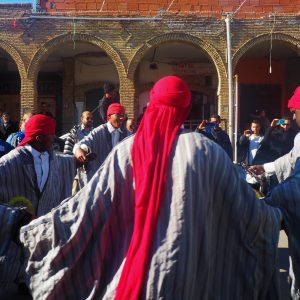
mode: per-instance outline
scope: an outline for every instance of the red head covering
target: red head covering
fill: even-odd
[[[125,113],[125,109],[124,106],[118,103],[113,103],[109,105],[107,112],[107,119],[109,115],[116,114],[120,114]]]
[[[289,99],[288,104],[288,108],[293,109],[300,109],[300,86],[298,86],[295,90],[293,96]]]
[[[46,115],[40,114],[38,114],[33,116],[26,122],[24,131],[25,137],[19,145],[20,146],[22,146],[29,142],[33,140],[39,135],[51,135],[55,134],[56,122],[53,118]]]
[[[187,117],[189,110],[191,98],[191,93],[188,87],[184,81],[178,77],[174,76],[168,76],[159,80],[154,86],[150,93],[150,102],[145,112],[143,119],[134,138],[134,142],[132,148],[133,172],[135,183],[135,216],[133,233],[130,245],[127,253],[126,260],[116,292],[116,299],[138,299],[140,295],[143,282],[146,277],[147,268],[154,235],[162,202],[164,198],[170,155],[174,141],[180,127]]]

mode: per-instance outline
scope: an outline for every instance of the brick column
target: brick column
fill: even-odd
[[[38,108],[37,99],[37,94],[36,85],[34,81],[30,79],[26,78],[22,79],[21,83],[20,100],[20,113],[21,115],[27,111],[31,111],[36,112]]]
[[[218,113],[221,117],[222,119],[226,119],[228,120],[229,115],[229,111],[228,92],[228,78],[224,76],[221,79],[220,88],[220,92],[218,96]]]
[[[74,84],[75,70],[75,62],[73,58],[64,58],[63,61],[63,71],[64,77],[63,75],[62,94],[62,117],[63,115],[62,124],[62,132],[66,132],[75,125],[75,119],[74,88],[75,82]]]
[[[126,112],[129,118],[135,117],[138,115],[136,115],[138,111],[137,101],[136,97],[135,92],[134,82],[126,77],[122,77],[124,78],[120,78],[120,91],[119,89],[121,103],[125,106],[126,110]]]

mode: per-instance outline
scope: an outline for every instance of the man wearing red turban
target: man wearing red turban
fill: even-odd
[[[25,137],[18,147],[0,159],[0,200],[7,203],[13,196],[24,196],[32,202],[36,216],[44,215],[63,200],[71,195],[72,182],[75,175],[76,162],[73,156],[63,156],[52,151],[52,148],[55,136],[56,123],[53,118],[42,114],[38,114],[33,116],[26,122],[24,131]]]
[[[34,298],[63,299],[186,299],[277,299],[279,271],[274,268],[281,220],[280,211],[269,206],[255,198],[253,191],[245,182],[241,181],[228,156],[223,149],[202,135],[182,129],[182,125],[189,112],[191,100],[191,93],[186,83],[180,77],[168,76],[157,81],[151,91],[149,104],[136,134],[126,139],[114,148],[85,188],[46,216],[22,228],[21,239],[31,256],[28,268]],[[41,252],[38,245],[44,245]],[[76,289],[68,288],[76,284]]]
[[[121,129],[125,116],[125,110],[124,106],[118,103],[113,103],[108,107],[107,112],[107,123],[101,125],[92,130],[90,133],[74,146],[73,152],[76,158],[80,163],[87,164],[84,171],[79,173],[79,187],[82,188],[90,180],[97,170],[102,164],[112,149],[112,148],[130,134],[126,129]],[[87,156],[91,153],[95,154],[95,160],[89,162],[89,156]]]
[[[25,137],[16,149],[11,151],[0,159],[0,201],[5,203],[9,202],[11,198],[21,196],[25,197],[31,201],[35,216],[42,216],[58,205],[66,198],[71,196],[72,183],[75,175],[76,167],[76,162],[73,156],[66,156],[55,153],[52,149],[55,136],[56,121],[53,118],[42,114],[38,114],[29,118],[25,125],[24,131]],[[15,282],[19,283],[19,290],[26,293],[26,286],[22,277],[23,273],[19,272],[18,278]],[[20,267],[20,261],[15,257],[11,261],[11,270],[16,272]],[[8,219],[1,219],[5,223]],[[14,250],[11,255],[15,254]]]

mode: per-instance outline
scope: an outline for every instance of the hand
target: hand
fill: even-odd
[[[75,157],[81,164],[82,162],[82,164],[87,162],[87,157],[86,159],[87,153],[85,151],[80,148],[78,148],[75,153]]]
[[[249,166],[249,170],[253,172],[257,175],[260,175],[264,173],[265,171],[263,165],[254,165],[250,167]]]
[[[272,127],[276,127],[277,125],[277,121],[280,119],[273,119],[273,121],[272,121],[270,126]]]
[[[247,129],[249,130],[245,130],[243,134],[248,137],[251,135],[251,130]]]
[[[207,123],[207,120],[203,120],[198,127],[199,130],[201,130],[205,128]]]

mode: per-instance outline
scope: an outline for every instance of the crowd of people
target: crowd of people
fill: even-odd
[[[238,141],[242,154],[240,159],[250,165],[254,173],[277,177],[278,184],[265,199],[258,199],[249,185],[239,175],[234,165],[230,139],[220,125],[221,117],[215,114],[200,123],[195,132],[183,128],[183,124],[189,113],[191,102],[191,93],[187,84],[177,76],[166,76],[156,82],[150,93],[150,100],[137,129],[133,119],[127,119],[125,107],[121,105],[113,84],[104,85],[105,93],[99,104],[100,125],[93,128],[93,113],[85,110],[81,116],[81,123],[73,127],[67,135],[62,152],[53,151],[56,123],[54,117],[46,114],[28,114],[22,118],[20,129],[4,134],[7,142],[14,140],[13,149],[0,158],[0,203],[11,203],[12,198],[22,196],[29,200],[33,213],[25,221],[12,205],[0,205],[0,240],[5,242],[0,245],[0,291],[11,281],[17,283],[21,292],[30,293],[34,299],[245,299],[282,299],[277,264],[277,244],[281,228],[285,228],[290,243],[292,270],[291,298],[299,299],[300,262],[298,221],[300,217],[299,205],[300,185],[300,86],[288,102],[293,118],[274,119],[269,125],[261,119],[252,121],[250,128],[245,130]],[[3,118],[3,123],[8,124],[7,117]]]
[[[294,139],[299,130],[295,119],[291,120],[290,117],[275,118],[268,126],[263,127],[263,123],[258,119],[254,119],[251,123],[250,128],[247,128],[240,136],[237,143],[239,152],[239,161],[242,161],[249,165],[262,164],[272,161],[288,153],[293,147]]]

